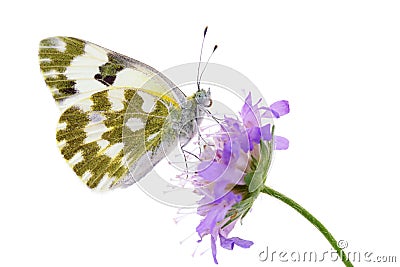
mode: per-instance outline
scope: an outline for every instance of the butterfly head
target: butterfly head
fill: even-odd
[[[203,107],[207,107],[205,108],[211,107],[212,104],[211,93],[209,88],[207,91],[203,89],[199,89],[195,94],[194,97],[198,105],[202,106]]]

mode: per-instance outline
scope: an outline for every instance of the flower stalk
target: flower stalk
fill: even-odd
[[[261,188],[261,192],[269,195],[283,202],[291,207],[303,216],[319,230],[331,245],[337,252],[345,266],[349,267],[353,267],[352,263],[349,260],[346,254],[343,249],[338,246],[338,242],[336,240],[323,224],[317,219],[309,212],[299,204],[290,198],[279,192],[265,185]]]

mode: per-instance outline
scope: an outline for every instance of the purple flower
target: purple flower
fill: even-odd
[[[286,138],[273,135],[271,123],[262,125],[262,119],[269,118],[279,118],[289,112],[289,106],[287,101],[279,101],[274,103],[269,107],[260,106],[261,98],[257,103],[253,104],[250,92],[241,110],[239,118],[225,117],[220,124],[220,129],[212,136],[215,146],[208,146],[200,156],[202,160],[197,167],[197,174],[192,177],[192,181],[196,188],[196,192],[202,196],[196,212],[203,218],[196,229],[201,242],[206,235],[210,235],[212,253],[215,263],[217,263],[217,242],[219,238],[221,248],[232,250],[235,245],[244,248],[249,248],[254,242],[235,237],[228,237],[238,220],[244,217],[250,209],[259,192],[255,190],[251,192],[247,189],[257,168],[268,168],[273,149],[288,149],[288,142]],[[263,183],[266,177],[261,177]],[[268,151],[266,147],[271,147]]]

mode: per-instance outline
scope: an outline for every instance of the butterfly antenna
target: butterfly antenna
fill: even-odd
[[[204,43],[205,38],[208,28],[208,26],[206,26],[204,30],[203,38],[201,47],[199,63],[198,62],[197,77],[197,83],[198,91],[200,91],[200,81],[199,77],[200,73],[200,66],[202,58],[202,55]]]
[[[218,45],[215,45],[212,52],[209,57],[200,75],[198,85],[200,85],[200,82],[202,78],[203,74],[204,73],[209,62],[212,56],[218,47]]]

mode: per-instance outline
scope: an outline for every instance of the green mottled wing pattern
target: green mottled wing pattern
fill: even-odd
[[[51,37],[41,41],[39,47],[39,57],[40,67],[46,83],[50,89],[59,107],[63,111],[74,103],[86,98],[95,93],[106,89],[121,88],[139,88],[157,96],[162,96],[172,102],[177,106],[186,101],[186,96],[165,76],[153,68],[143,63],[86,41],[70,37]]]
[[[107,190],[123,185],[127,186],[142,178],[152,167],[156,163],[163,158],[162,150],[167,150],[172,147],[175,140],[164,136],[176,136],[171,127],[169,115],[176,112],[185,98],[184,94],[164,76],[147,65],[88,42],[68,37],[53,37],[41,41],[39,52],[40,67],[47,85],[62,112],[57,129],[56,137],[61,153],[75,172],[87,186],[93,189]]]
[[[147,95],[145,99],[154,98],[155,108],[149,112],[142,110],[144,93],[137,89],[121,89],[123,95],[118,99],[124,108],[117,110],[111,109],[110,95],[108,90],[93,94],[90,98],[93,104],[90,111],[78,103],[67,109],[60,118],[56,136],[62,154],[76,173],[89,187],[104,190],[120,185],[125,180],[129,178],[129,167],[133,165],[147,153],[155,153],[160,146],[164,128],[168,128],[167,121],[170,106],[166,102],[151,95]]]

